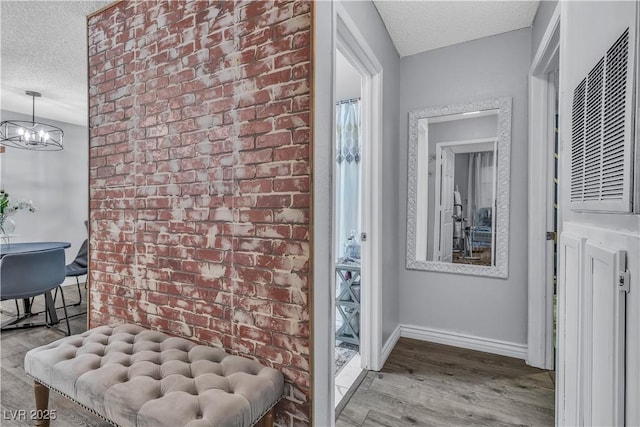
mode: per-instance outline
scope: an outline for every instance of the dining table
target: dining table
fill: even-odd
[[[57,249],[65,249],[71,246],[71,242],[47,241],[40,242],[31,242],[9,243],[4,243],[0,244],[0,258],[10,254],[20,254],[39,251]],[[46,307],[52,324],[57,324],[59,321],[56,311],[54,301],[49,290],[45,295]],[[30,298],[25,298],[23,302],[25,317],[32,316]],[[29,272],[24,272],[26,276]]]

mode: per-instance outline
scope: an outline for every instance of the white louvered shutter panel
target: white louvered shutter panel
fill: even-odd
[[[624,195],[625,172],[624,168],[625,142],[625,112],[626,104],[631,104],[632,93],[632,86],[626,81],[629,74],[627,69],[634,68],[628,61],[628,30],[607,53],[607,64],[605,94],[602,166],[602,200],[609,200],[621,199]],[[631,132],[627,132],[630,140],[631,140]]]
[[[572,109],[572,142],[571,147],[572,151],[571,162],[571,190],[570,201],[582,200],[584,189],[584,126],[585,106],[586,84],[586,79],[585,77],[575,90]]]
[[[631,43],[629,29],[627,29],[590,71],[588,75],[575,89],[573,94],[572,119],[570,209],[578,211],[631,212],[632,206],[632,172],[633,160],[632,121],[634,50],[635,43]]]
[[[587,85],[585,130],[584,169],[584,179],[583,200],[587,201],[600,199],[602,171],[601,167],[602,141],[602,116],[603,82],[604,59],[603,57],[591,71],[588,76]]]

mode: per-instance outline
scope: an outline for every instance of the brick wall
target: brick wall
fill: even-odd
[[[129,322],[225,348],[228,352],[257,359],[285,373],[288,398],[277,409],[276,422],[281,425],[308,424],[310,415],[309,318],[310,163],[311,3],[304,1],[253,2],[161,1],[121,2],[89,19],[90,135],[90,326]]]

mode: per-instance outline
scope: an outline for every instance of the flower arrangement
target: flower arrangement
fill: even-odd
[[[10,200],[9,193],[5,192],[4,189],[0,189],[0,234],[9,234],[13,232],[15,225],[8,217],[21,210],[28,209],[29,212],[35,212],[36,210],[34,204],[30,201],[27,202],[23,201],[14,202]]]

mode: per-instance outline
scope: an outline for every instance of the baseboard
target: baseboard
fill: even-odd
[[[494,354],[502,355],[525,360],[527,356],[527,345],[469,335],[454,332],[428,328],[412,325],[400,325],[400,336],[425,341],[481,351]]]
[[[394,330],[390,336],[385,343],[382,349],[380,361],[380,367],[384,366],[385,363],[393,349],[397,343],[401,335],[400,324]]]

